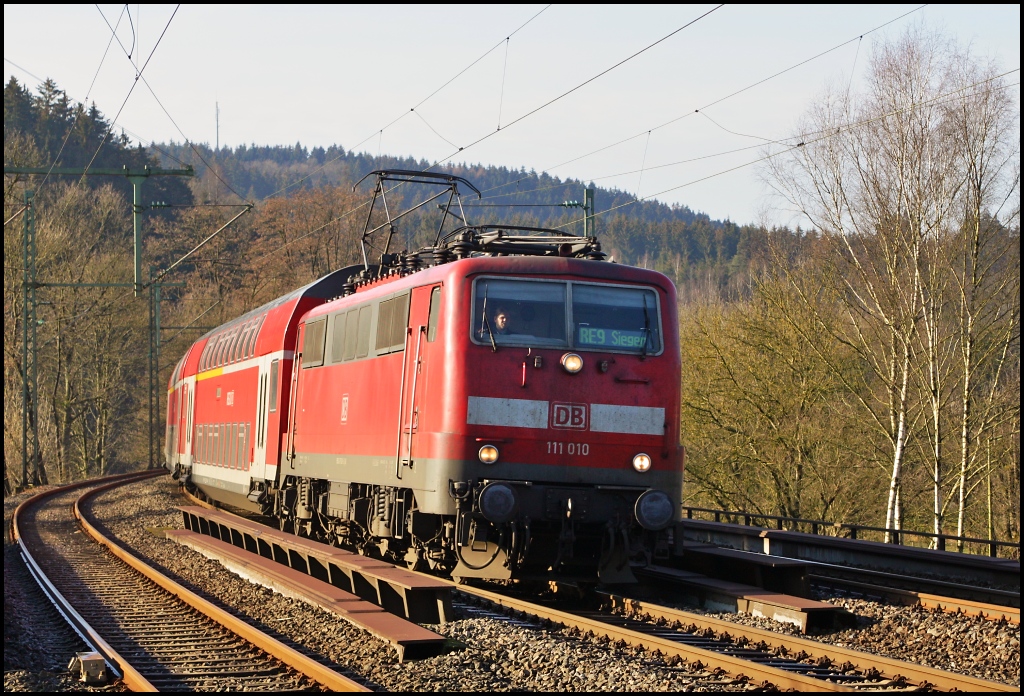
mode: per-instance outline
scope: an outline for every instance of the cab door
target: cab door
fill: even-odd
[[[439,284],[414,288],[411,293],[401,393],[399,447],[396,469],[396,477],[401,478],[419,454],[417,434],[419,430],[420,412],[426,406],[424,396],[427,372],[434,361],[431,349],[434,337],[429,331],[435,330],[440,306],[442,288]]]

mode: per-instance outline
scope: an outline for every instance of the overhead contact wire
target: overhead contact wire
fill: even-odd
[[[860,41],[864,37],[880,30],[924,8],[928,4],[923,4],[899,16],[817,54],[700,107],[691,112],[687,112],[660,124],[589,152],[541,170],[547,172],[586,158],[630,141],[642,136],[649,132],[659,130],[745,92],[837,50],[855,41]],[[487,189],[483,193],[521,182],[522,178]]]
[[[219,181],[240,200],[244,200],[243,196],[236,191],[229,183],[225,181],[206,159],[190,139],[185,134],[159,98],[147,80],[140,74],[139,76],[154,99],[182,137],[185,143],[213,175]],[[99,5],[95,5],[107,25],[111,30],[113,39],[116,39],[130,62],[132,58],[132,52],[125,49],[124,45],[116,35],[116,30],[110,24]],[[177,158],[171,157],[177,161],[181,163]]]
[[[432,98],[498,48],[505,42],[532,22],[552,6],[548,4],[507,36],[506,38],[497,43],[447,81],[409,109],[398,116],[382,128],[377,130],[348,150],[352,153],[359,147],[400,121]],[[260,200],[266,200],[288,189],[300,184],[322,170],[327,166],[343,157],[344,153],[324,163],[316,169],[292,183],[285,186],[265,196]]]
[[[904,112],[911,111],[925,106],[942,104],[957,99],[953,95],[993,81],[1019,71],[1019,67],[1003,73],[951,91],[920,103],[892,111],[867,119],[809,133],[800,135],[801,141],[794,145],[787,144],[787,148],[774,153],[769,153],[762,157],[658,192],[617,205],[603,211],[595,212],[593,217],[603,215],[679,189],[717,177],[779,156],[800,148],[837,136],[843,132],[855,129]],[[579,218],[553,228],[559,229],[584,220]],[[1019,82],[997,87],[993,89],[1007,89],[1018,86]],[[806,140],[807,135],[819,135],[812,140]]]

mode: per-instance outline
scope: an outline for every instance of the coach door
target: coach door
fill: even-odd
[[[441,285],[414,288],[411,293],[409,319],[407,330],[406,349],[404,353],[404,370],[400,411],[399,453],[396,474],[401,479],[408,467],[412,466],[416,449],[416,436],[418,431],[425,372],[427,361],[428,326],[430,318],[432,297],[437,307],[434,311],[435,315],[439,309]]]
[[[266,355],[258,358],[258,369],[257,400],[254,426],[253,447],[253,460],[251,472],[251,478],[261,480],[266,478],[266,462],[269,421],[271,386],[271,363],[274,355]]]
[[[177,434],[177,441],[175,444],[174,461],[178,463],[184,463],[187,452],[187,439],[189,432],[188,427],[190,396],[190,388],[188,382],[184,382],[178,391],[177,394],[179,400],[177,404],[178,413]]]

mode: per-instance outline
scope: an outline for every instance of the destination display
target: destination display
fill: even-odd
[[[581,345],[606,347],[636,350],[643,348],[647,332],[643,330],[633,331],[584,327],[580,327],[577,344]]]

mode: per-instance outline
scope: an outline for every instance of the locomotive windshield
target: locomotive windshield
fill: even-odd
[[[518,280],[483,278],[476,281],[472,337],[475,342],[495,345],[514,345],[653,354],[661,352],[661,326],[657,294],[652,289],[626,286],[557,281]]]
[[[476,307],[474,323],[474,338],[482,343],[507,344],[552,347],[567,347],[566,328],[566,284],[562,282],[546,282],[488,279],[482,279],[476,282]]]

